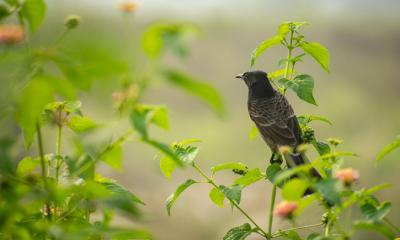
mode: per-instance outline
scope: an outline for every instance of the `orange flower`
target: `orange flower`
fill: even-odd
[[[285,218],[291,218],[293,215],[294,211],[298,208],[298,204],[296,202],[290,201],[282,201],[282,202],[278,204],[274,212],[274,214],[280,217]]]
[[[119,9],[124,12],[126,13],[130,13],[135,12],[138,8],[139,4],[138,3],[134,1],[129,1],[128,0],[121,2],[119,5]]]
[[[3,25],[1,26],[0,27],[0,44],[11,44],[18,43],[24,40],[25,35],[22,27],[18,25]]]
[[[359,172],[351,168],[345,168],[347,169],[342,169],[335,172],[335,178],[341,181],[346,185],[350,185],[355,181],[359,179]]]

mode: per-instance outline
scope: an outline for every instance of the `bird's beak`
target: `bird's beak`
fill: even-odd
[[[243,77],[243,74],[238,74],[240,75],[236,75],[235,78],[243,79],[244,75]]]

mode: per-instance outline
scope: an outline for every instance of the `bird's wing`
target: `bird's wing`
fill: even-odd
[[[268,139],[276,145],[282,145],[297,146],[301,141],[301,134],[298,122],[292,108],[286,99],[283,95],[278,94],[277,96],[272,99],[270,99],[254,102],[256,103],[251,104],[249,109],[251,118],[255,123],[264,139]]]

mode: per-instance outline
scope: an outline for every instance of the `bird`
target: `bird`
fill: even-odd
[[[304,143],[301,132],[298,120],[292,107],[284,95],[279,92],[272,86],[267,73],[259,70],[243,72],[235,77],[242,79],[248,87],[248,111],[251,119],[255,124],[263,139],[272,151],[272,155],[270,161],[272,163],[279,161],[281,155],[279,151],[280,147],[284,146],[288,146],[293,150],[289,157],[285,157],[286,163],[289,169],[309,162],[304,154],[296,151],[297,147]],[[320,174],[313,168],[310,171],[312,177],[321,178]]]

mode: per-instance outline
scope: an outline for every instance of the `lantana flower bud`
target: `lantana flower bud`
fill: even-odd
[[[126,0],[122,2],[119,5],[119,9],[123,12],[127,13],[131,13],[135,12],[138,8],[139,4],[135,1],[130,1]]]
[[[298,203],[291,201],[283,201],[277,205],[275,210],[274,213],[277,216],[284,218],[292,218],[294,213],[297,209],[298,207]]]
[[[13,44],[18,43],[23,41],[25,37],[25,35],[24,31],[22,27],[18,25],[3,25],[1,26],[0,27],[0,44]]]
[[[359,179],[359,175],[358,171],[351,168],[345,168],[347,169],[342,169],[335,172],[334,177],[339,180],[343,182],[346,186],[349,186],[354,182]]]

